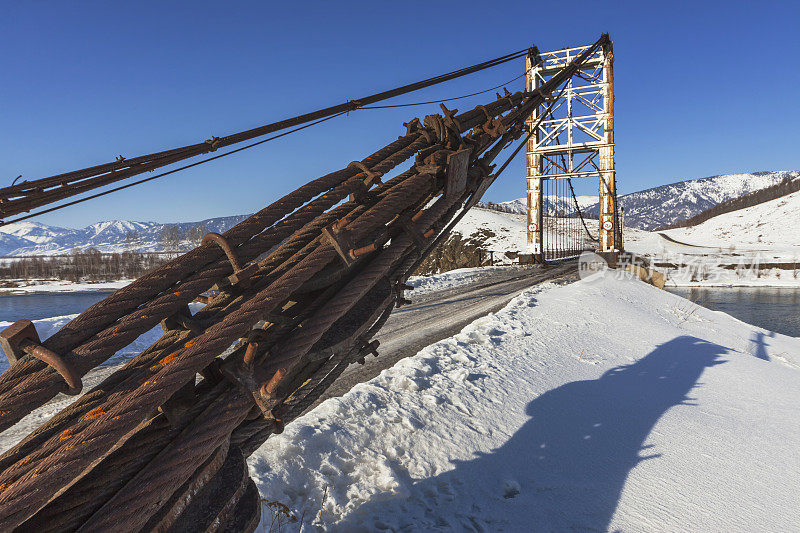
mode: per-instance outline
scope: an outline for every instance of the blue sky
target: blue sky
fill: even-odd
[[[796,126],[800,121],[799,11],[798,2],[561,2],[501,2],[180,2],[6,2],[0,26],[3,36],[0,183],[9,183],[18,175],[32,179],[108,161],[120,154],[130,157],[223,135],[410,82],[536,44],[542,50],[589,43],[609,31],[615,47],[616,130],[618,185],[623,193],[683,179],[735,172],[800,168]],[[388,110],[363,110],[231,157],[36,219],[70,228],[108,219],[184,221],[251,212],[311,179],[362,158],[403,132],[402,121],[439,111],[435,106]],[[397,99],[401,101],[442,98],[488,88],[517,76],[524,67],[523,60]],[[500,201],[524,196],[524,157],[520,156],[485,198]],[[460,101],[458,109],[472,108],[486,96]],[[594,181],[581,184],[578,193],[595,193]]]

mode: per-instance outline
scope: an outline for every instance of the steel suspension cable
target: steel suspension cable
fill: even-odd
[[[0,188],[0,199],[4,202],[0,208],[0,217],[13,215],[122,180],[149,171],[234,144],[293,127],[354,110],[370,104],[419,90],[506,63],[528,54],[528,48],[490,60],[420,81],[318,110],[219,138],[215,137],[200,143],[128,159],[120,157],[113,162]]]

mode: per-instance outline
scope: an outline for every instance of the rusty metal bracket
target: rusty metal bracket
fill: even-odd
[[[473,149],[471,148],[465,148],[449,154],[447,160],[446,185],[445,196],[451,198],[459,198],[466,191],[468,170]]]
[[[220,138],[215,136],[212,136],[211,138],[204,141],[204,143],[209,145],[210,147],[208,151],[212,152],[216,150],[218,147],[220,142]]]
[[[382,173],[371,171],[362,161],[352,161],[347,168],[355,168],[366,175],[368,177],[362,182],[369,188],[375,183],[382,183],[381,179]]]
[[[244,282],[250,278],[258,269],[257,263],[252,263],[245,267],[242,267],[241,263],[227,240],[221,235],[214,232],[210,232],[203,237],[201,244],[213,243],[219,246],[226,255],[233,269],[233,274],[226,278],[229,284],[235,286]]]
[[[196,334],[202,332],[204,328],[197,320],[193,319],[191,312],[188,307],[188,305],[185,305],[179,309],[172,315],[162,320],[160,324],[164,333],[174,330],[186,330]]]
[[[240,361],[230,360],[220,364],[220,371],[226,379],[251,395],[265,419],[270,419],[281,424],[280,417],[272,413],[273,406],[266,403],[263,399],[271,397],[286,374],[286,369],[279,368],[274,374],[270,374],[261,366],[256,363],[260,345],[260,341],[250,341],[247,345],[244,355]]]
[[[214,232],[210,232],[203,236],[201,243],[203,245],[213,243],[218,245],[226,255],[234,271],[235,272],[241,270],[242,268],[240,261],[225,238],[219,234]]]
[[[406,135],[409,135],[422,129],[422,126],[419,118],[415,118],[410,121],[402,123],[405,128],[406,126]]]
[[[334,223],[322,229],[322,234],[334,248],[346,266],[351,266],[354,258],[350,257],[349,251],[353,249],[353,245],[349,237],[349,232],[343,228],[338,228],[337,224]]]
[[[356,178],[351,178],[345,183],[350,187],[351,191],[349,196],[349,200],[364,205],[372,205],[378,201],[378,197],[373,193],[369,191],[369,186],[364,183],[365,182]]]
[[[22,319],[4,329],[0,334],[0,345],[12,365],[25,355],[30,355],[42,361],[51,367],[62,376],[70,389],[65,394],[74,395],[79,394],[82,389],[82,382],[81,377],[72,365],[66,361],[58,354],[42,345],[36,328],[30,320]]]
[[[481,126],[484,131],[485,132],[494,138],[499,138],[507,129],[504,122],[502,117],[497,117],[489,120]]]
[[[442,110],[444,115],[443,120],[448,129],[453,132],[459,137],[461,136],[461,132],[462,128],[460,123],[455,117],[458,111],[456,108],[451,110],[446,107],[444,103],[440,103],[440,107]]]
[[[474,108],[482,111],[486,117],[487,121],[491,120],[494,117],[486,110],[485,106],[481,105],[478,105]]]

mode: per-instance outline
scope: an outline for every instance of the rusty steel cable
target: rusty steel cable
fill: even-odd
[[[368,342],[394,305],[393,298],[379,305],[363,332],[330,352],[315,353],[330,331],[385,279],[401,282],[447,230],[460,208],[462,217],[491,182],[489,163],[511,140],[522,135],[524,120],[558,82],[531,93],[514,93],[459,115],[443,106],[444,116],[431,115],[421,124],[410,124],[409,133],[375,158],[311,182],[317,186],[292,193],[223,235],[246,276],[241,284],[223,249],[209,243],[176,259],[146,282],[73,320],[71,328],[42,344],[57,353],[102,354],[125,342],[131,333],[163,319],[179,320],[174,295],[186,289],[188,301],[234,274],[232,285],[218,285],[223,291],[192,317],[196,324],[172,326],[159,341],[0,458],[0,529],[29,528],[60,515],[70,529],[111,530],[122,516],[126,524],[143,526],[166,499],[174,498],[182,485],[202,474],[196,469],[216,451],[227,450],[231,436],[247,453],[309,406],[350,362],[369,352]],[[23,358],[0,378],[0,409],[6,407],[28,387],[45,380],[51,383],[37,395],[54,394],[63,388],[52,369]],[[247,355],[256,346],[255,365],[277,385],[255,390],[212,370],[214,361],[228,367]],[[453,184],[444,172],[459,150],[469,152],[467,193],[447,192]],[[371,189],[343,185],[352,179],[373,183],[379,164],[394,168],[416,152],[414,167]],[[185,417],[175,418],[170,406],[200,371],[205,379],[190,394],[197,398]],[[364,249],[366,256],[343,260],[338,239]],[[267,318],[266,340],[246,341],[263,318]],[[97,363],[87,358],[80,368],[83,373]],[[340,237],[321,237],[332,226]],[[25,407],[13,407],[18,410],[4,422],[24,413]],[[568,66],[559,79],[571,75]],[[355,196],[337,205],[348,193]]]
[[[345,114],[345,111],[337,114],[315,121],[268,138],[229,151],[221,154],[203,159],[202,160],[123,185],[116,187],[72,201],[22,216],[17,217],[11,220],[4,221],[0,221],[0,226],[7,225],[33,218],[69,207],[145,183],[216,160],[232,155],[302,130],[322,123]],[[80,193],[77,193],[69,196],[73,196]]]
[[[419,90],[508,62],[523,57],[529,52],[525,49],[477,64],[396,88],[366,96],[340,104],[223,137],[213,137],[203,142],[182,147],[128,159],[120,157],[116,161],[46,178],[23,182],[6,187],[0,188],[0,218],[11,216],[100,187],[126,179],[136,175],[238,143],[282,130],[355,110],[363,106]]]
[[[71,348],[106,329],[113,343],[113,351],[106,349],[103,357],[86,365],[84,372],[95,366],[186,304],[231,272],[231,268],[220,249],[212,245],[206,245],[189,252],[158,270],[139,279],[83,312],[45,342],[45,346],[58,353],[75,350]],[[0,376],[0,429],[4,429],[64,389],[62,381],[42,362],[32,357],[25,357]],[[267,223],[277,222],[278,215],[288,210],[283,206],[298,207],[299,201],[308,200],[322,192],[321,187],[313,187],[304,195],[296,195],[299,189],[227,231],[223,236],[230,242],[244,241],[243,225],[254,231],[263,230]],[[367,167],[387,160],[382,169],[388,170],[414,154],[403,149],[420,142],[417,134],[410,134],[363,160]],[[351,168],[342,170],[315,181],[328,178],[324,185],[334,187],[360,174]],[[279,234],[254,250],[245,248],[242,259],[247,260],[263,252],[289,234],[290,230]],[[127,329],[124,335],[119,324],[110,327],[118,315],[135,312],[132,318],[134,329]],[[175,286],[182,272],[195,270],[206,267],[183,284]],[[201,264],[200,251],[206,252],[205,257],[216,257],[215,269]],[[136,308],[166,290],[161,299],[147,304],[143,308]],[[313,214],[321,213],[322,207],[311,207]],[[25,374],[29,378],[20,381]]]

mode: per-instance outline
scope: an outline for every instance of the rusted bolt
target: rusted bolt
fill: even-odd
[[[349,252],[350,258],[355,259],[363,255],[373,252],[377,250],[377,246],[374,242],[370,244],[356,249],[351,249]]]
[[[277,389],[287,372],[286,368],[279,368],[268,382],[261,386],[261,393],[262,397],[267,398],[271,397]]]

